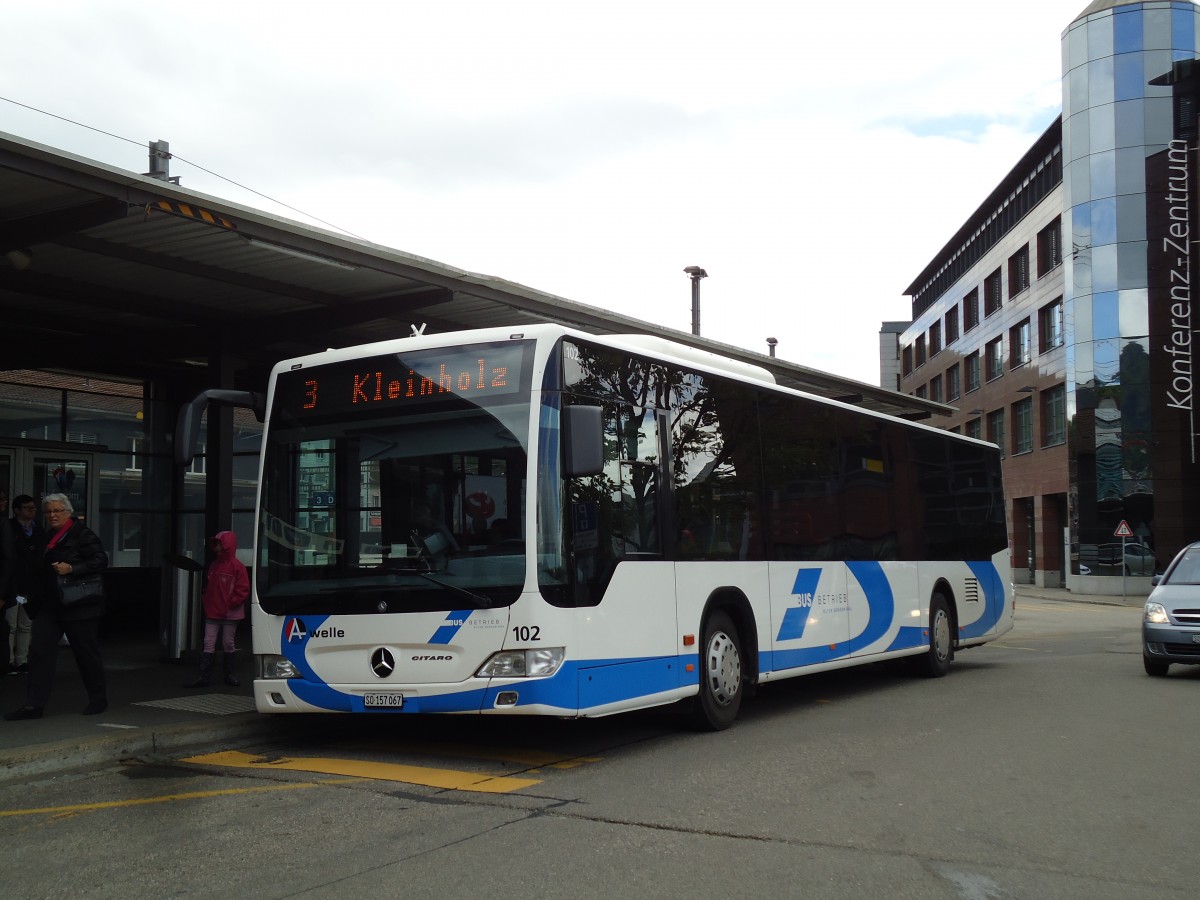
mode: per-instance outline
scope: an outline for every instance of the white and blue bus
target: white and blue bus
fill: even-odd
[[[945,675],[956,650],[986,643],[1012,628],[1013,605],[999,453],[996,446],[779,386],[764,369],[647,336],[595,336],[552,325],[415,336],[292,359],[274,366],[267,396],[252,596],[256,704],[263,713],[339,712],[532,714],[582,718],[689,700],[698,724],[716,730],[732,725],[749,686],[797,675],[904,657],[930,676]]]

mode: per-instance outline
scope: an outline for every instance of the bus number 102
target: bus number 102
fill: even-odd
[[[523,642],[540,641],[540,626],[517,626],[512,629],[515,640]]]

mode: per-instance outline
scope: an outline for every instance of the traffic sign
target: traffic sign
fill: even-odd
[[[1122,520],[1114,533],[1114,537],[1128,538],[1134,536],[1132,531],[1126,521]]]

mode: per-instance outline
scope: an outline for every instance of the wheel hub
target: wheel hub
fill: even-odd
[[[723,706],[729,704],[737,694],[741,684],[741,671],[740,656],[736,645],[725,632],[716,632],[711,638],[708,650],[708,677],[714,701]]]

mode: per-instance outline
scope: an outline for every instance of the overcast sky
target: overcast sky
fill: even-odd
[[[692,322],[688,265],[703,266],[701,332],[707,336],[766,353],[766,337],[777,337],[779,357],[877,384],[879,323],[910,317],[904,290],[1060,111],[1060,35],[1089,0],[770,2],[531,0],[318,3],[209,0],[201,4],[60,1],[5,5],[0,97],[108,132],[103,134],[0,100],[0,130],[132,171],[147,171],[147,142],[167,139],[183,186],[475,271],[688,332]]]

